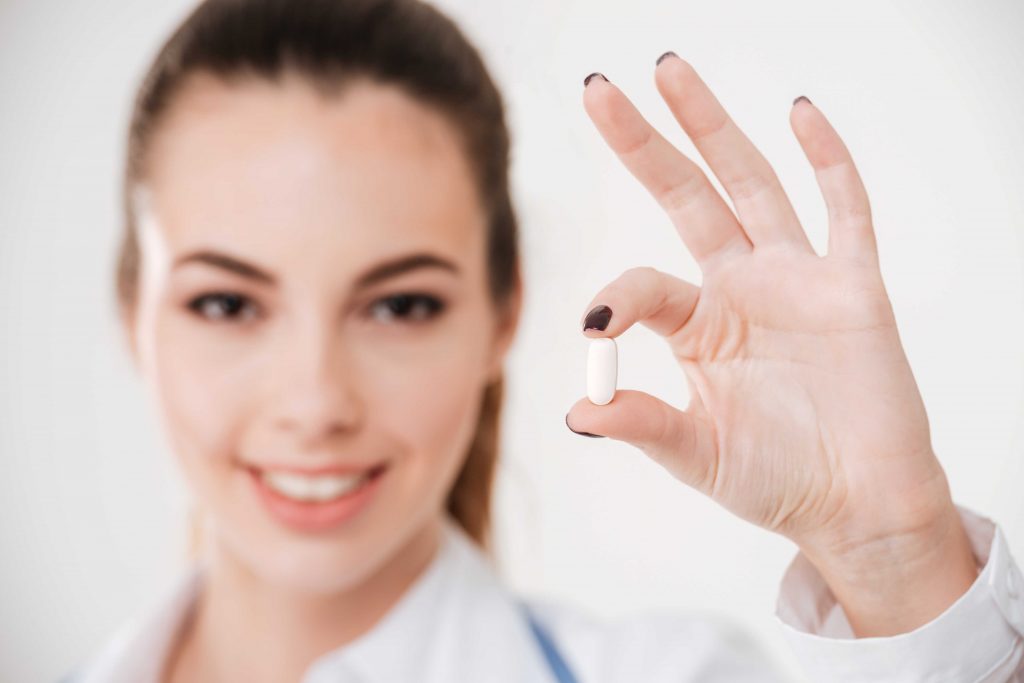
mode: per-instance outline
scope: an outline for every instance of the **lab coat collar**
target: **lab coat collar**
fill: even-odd
[[[171,587],[158,597],[150,610],[136,614],[130,619],[109,639],[104,647],[71,679],[76,683],[159,683],[163,666],[170,652],[176,634],[195,606],[202,582],[202,569],[200,565],[192,565]]]
[[[335,683],[339,681],[367,683],[395,683],[399,681],[492,681],[496,683],[547,680],[550,674],[515,597],[501,582],[491,561],[455,521],[446,515],[442,545],[432,562],[387,614],[370,630],[352,642],[315,660],[302,683]]]

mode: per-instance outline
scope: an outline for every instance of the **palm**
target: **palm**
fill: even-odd
[[[907,457],[930,449],[921,402],[900,345],[889,303],[880,280],[870,271],[832,260],[786,252],[770,252],[733,259],[705,280],[686,335],[668,339],[686,372],[692,392],[691,410],[710,422],[717,440],[717,466],[701,487],[706,493],[742,517],[768,528],[795,535],[807,530],[799,528],[841,514],[850,484],[900,470]]]

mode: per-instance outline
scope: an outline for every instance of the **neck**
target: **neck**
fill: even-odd
[[[168,663],[167,681],[190,680],[298,681],[316,658],[350,642],[371,629],[392,607],[430,563],[440,547],[441,519],[436,517],[414,534],[410,541],[364,580],[335,595],[314,595],[267,583],[238,562],[230,553],[220,550],[207,565],[203,587],[194,610]]]

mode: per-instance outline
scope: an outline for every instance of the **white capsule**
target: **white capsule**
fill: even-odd
[[[587,395],[589,400],[596,405],[604,405],[610,403],[615,395],[617,383],[617,347],[613,338],[596,338],[591,340],[588,352],[587,373]]]

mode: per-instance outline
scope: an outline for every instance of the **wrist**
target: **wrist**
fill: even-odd
[[[977,578],[978,566],[957,509],[947,497],[947,502],[934,514],[888,532],[838,539],[822,544],[802,544],[801,549],[822,575],[843,609],[856,637],[890,636],[915,630],[939,616],[967,591]]]

